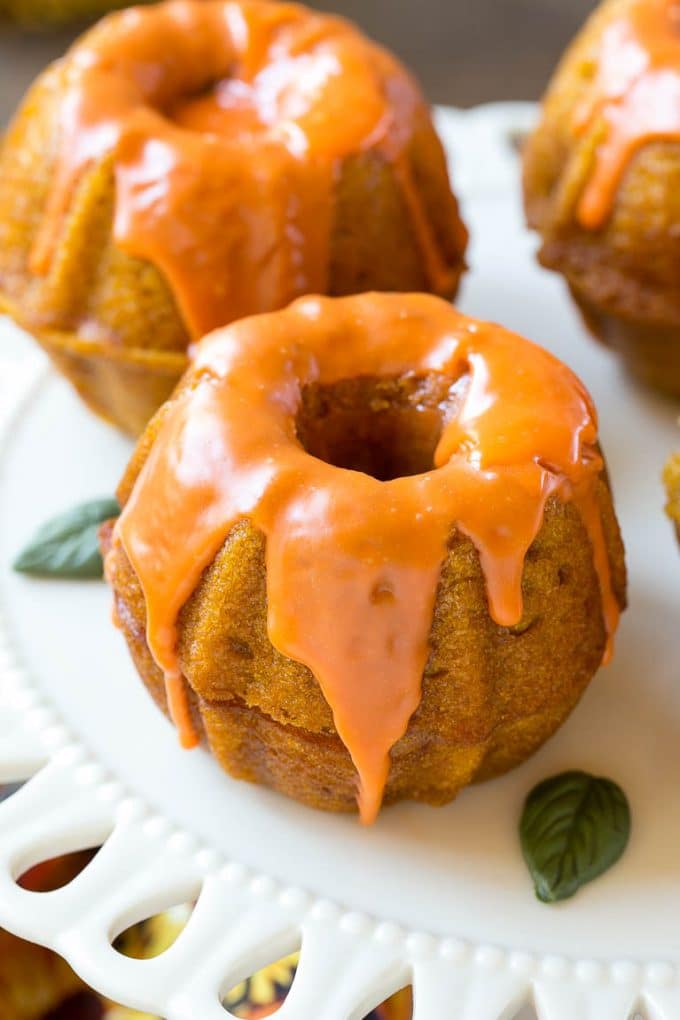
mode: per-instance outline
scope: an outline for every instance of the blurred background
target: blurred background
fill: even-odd
[[[432,102],[464,106],[500,99],[537,99],[559,55],[594,4],[593,0],[320,0],[311,6],[340,13],[358,22],[370,35],[395,51],[416,72]],[[47,11],[52,20],[61,17],[66,6],[82,10],[88,5],[102,7],[106,0],[0,0],[0,124],[5,122],[36,72],[61,53],[84,25],[50,27],[40,20],[40,11]],[[13,25],[9,15],[32,21],[30,28]]]

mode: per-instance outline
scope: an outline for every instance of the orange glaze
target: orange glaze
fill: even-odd
[[[378,812],[389,769],[389,750],[402,736],[419,701],[440,570],[451,532],[458,527],[475,542],[486,578],[491,616],[502,627],[518,623],[522,613],[521,581],[525,554],[541,527],[545,503],[553,493],[578,505],[593,546],[609,640],[615,631],[620,610],[612,591],[595,486],[603,466],[597,447],[596,415],[588,394],[572,373],[547,352],[498,326],[470,320],[431,295],[368,295],[342,299],[305,298],[278,313],[246,319],[209,336],[198,346],[195,361],[163,423],[118,524],[118,534],[143,587],[147,608],[147,638],[153,655],[173,686],[172,712],[187,745],[195,738],[177,698],[177,616],[238,519],[247,518],[266,536],[268,630],[275,648],[312,669],[332,710],[337,731],[351,755],[360,779],[359,802],[363,820],[370,823]],[[295,423],[303,386],[362,376],[391,377],[412,373],[442,373],[454,383],[469,372],[469,384],[443,428],[431,472],[387,481],[328,464],[308,454],[297,440]]]
[[[601,39],[596,76],[586,101],[577,109],[574,124],[577,133],[582,134],[604,121],[604,133],[596,152],[594,169],[580,199],[578,210],[579,221],[588,229],[598,229],[604,224],[611,210],[621,179],[630,160],[642,146],[656,140],[680,141],[680,2],[676,0],[632,0],[626,11],[606,28]]]
[[[313,13],[297,5],[256,0],[172,0],[154,7],[134,8],[107,18],[75,46],[62,65],[59,83],[66,90],[60,113],[59,168],[31,260],[34,272],[47,273],[54,255],[65,215],[79,180],[93,162],[112,154],[116,186],[114,234],[117,245],[130,254],[153,262],[167,277],[193,339],[240,316],[282,307],[299,294],[327,290],[332,206],[331,193],[341,160],[371,148],[395,165],[434,291],[447,293],[454,273],[445,260],[410,179],[405,152],[424,104],[416,86],[398,62],[343,20]]]

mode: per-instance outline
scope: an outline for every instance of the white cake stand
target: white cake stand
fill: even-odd
[[[0,466],[0,780],[30,780],[0,807],[0,925],[61,952],[92,987],[118,1001],[175,1020],[225,1020],[220,995],[255,970],[302,945],[301,965],[278,1020],[356,1020],[398,987],[414,983],[416,1020],[507,1020],[526,1008],[545,1020],[625,1020],[636,1013],[652,1020],[677,1020],[680,1015],[680,628],[680,555],[662,511],[661,466],[678,441],[676,407],[633,389],[609,354],[586,337],[558,279],[536,268],[533,242],[522,226],[517,163],[510,138],[533,119],[531,107],[503,104],[466,113],[440,111],[439,120],[474,241],[460,306],[474,315],[498,320],[553,349],[585,379],[596,400],[627,547],[631,589],[614,664],[600,673],[572,718],[543,751],[508,777],[468,791],[444,810],[406,804],[385,811],[374,829],[364,830],[352,818],[324,815],[223,775],[205,752],[182,753],[169,725],[151,704],[109,619],[110,595],[104,584],[37,581],[14,575],[7,565],[40,522],[83,498],[111,494],[130,449],[128,443],[86,413],[65,383],[50,372],[32,345],[4,322],[0,348],[1,461]],[[635,828],[628,853],[609,874],[557,908],[537,903],[518,847],[517,824],[523,798],[536,781],[565,768],[581,768],[618,779],[631,800]],[[187,927],[169,951],[149,962],[119,956],[111,942],[126,926],[182,901],[198,902]],[[14,882],[25,868],[47,857],[101,844],[104,848],[70,886],[48,894],[27,893]]]

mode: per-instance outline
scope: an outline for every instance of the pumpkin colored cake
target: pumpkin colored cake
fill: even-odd
[[[119,489],[122,517],[102,531],[107,576],[114,590],[116,616],[142,678],[158,703],[175,721],[185,747],[204,739],[222,766],[234,776],[262,783],[315,807],[344,812],[358,804],[364,821],[373,821],[384,798],[447,802],[470,781],[498,774],[526,759],[565,720],[609,650],[624,600],[625,576],[622,546],[597,439],[596,414],[583,385],[551,354],[498,326],[474,321],[434,296],[368,294],[340,299],[302,298],[281,312],[245,319],[206,337],[173,397],[149,424]]]
[[[540,262],[563,274],[590,330],[619,353],[630,371],[645,383],[676,396],[680,394],[680,4],[675,0],[607,0],[589,21],[564,58],[546,95],[540,124],[527,146],[523,171],[528,222],[541,234]]]
[[[137,434],[173,388],[187,364],[187,347],[211,329],[246,315],[278,309],[304,293],[348,294],[368,289],[391,291],[420,289],[451,298],[457,289],[467,238],[449,182],[444,153],[418,86],[398,61],[343,20],[270,0],[174,0],[109,15],[35,82],[0,149],[0,305],[36,337],[95,412]]]

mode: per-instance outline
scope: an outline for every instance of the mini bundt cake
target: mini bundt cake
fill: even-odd
[[[136,434],[173,388],[187,364],[187,347],[209,330],[246,315],[278,309],[304,293],[350,294],[369,288],[390,291],[421,289],[451,298],[457,289],[467,238],[449,182],[444,153],[418,86],[398,61],[343,20],[271,0],[173,0],[108,16],[37,80],[11,126],[0,151],[0,305],[37,337],[94,411]]]
[[[542,236],[541,263],[563,274],[590,330],[618,352],[634,375],[648,384],[672,394],[680,395],[680,6],[676,0],[607,0],[594,15],[567,53],[546,95],[541,122],[527,145],[524,164],[525,199],[529,222]]]
[[[384,798],[447,802],[468,782],[505,771],[525,759],[565,720],[606,654],[624,601],[625,577],[622,546],[597,441],[596,413],[582,384],[554,356],[498,326],[475,322],[432,295],[371,295],[299,299],[286,310],[242,320],[205,338],[176,392],[148,426],[120,486],[121,517],[102,531],[107,576],[115,593],[115,613],[145,684],[178,726],[186,747],[202,738],[231,775],[263,783],[317,808],[352,810],[357,792],[363,819],[371,822]]]

